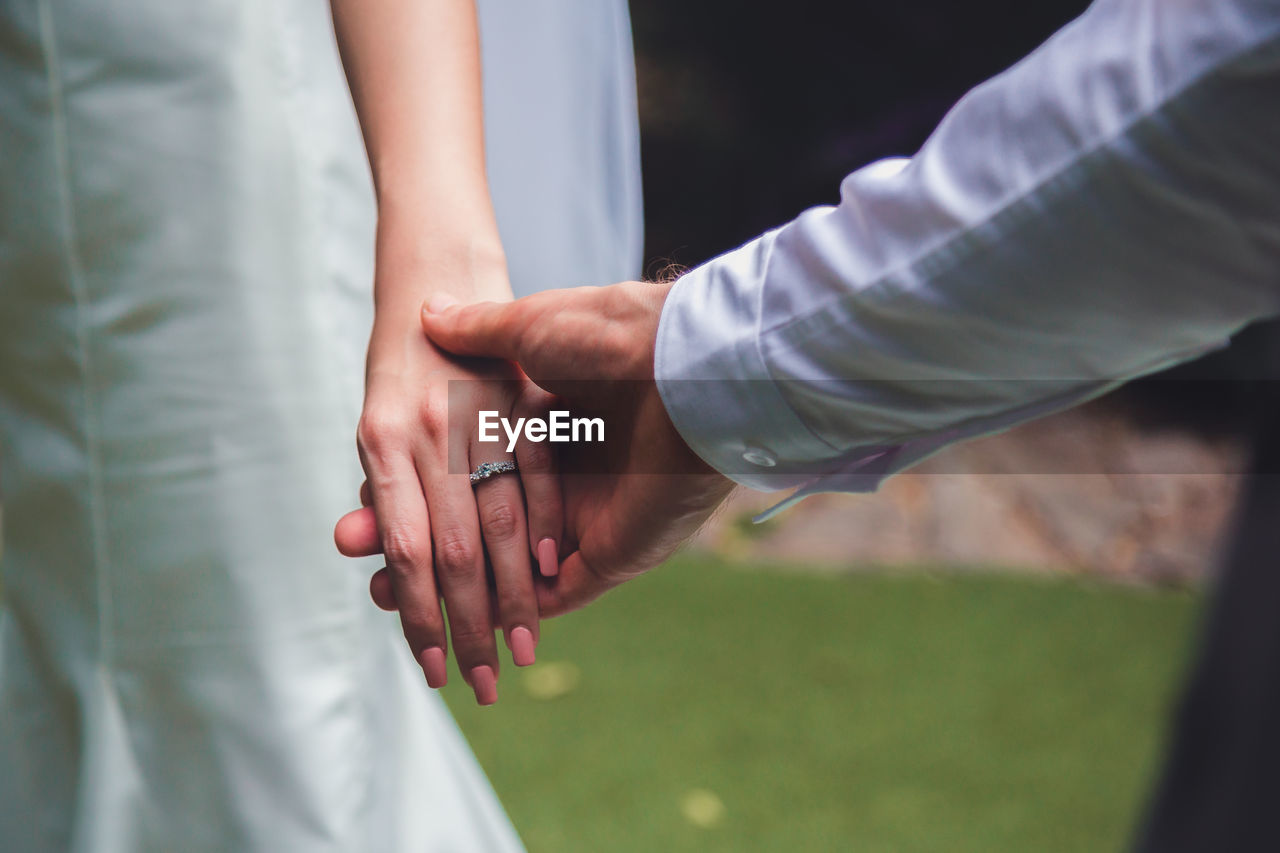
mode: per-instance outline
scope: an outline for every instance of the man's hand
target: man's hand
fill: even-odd
[[[536,384],[558,396],[568,410],[604,419],[607,441],[604,445],[560,445],[567,539],[561,553],[565,555],[558,576],[536,580],[541,615],[557,615],[583,606],[605,591],[656,566],[697,530],[734,487],[730,481],[710,468],[691,451],[670,422],[653,379],[654,346],[661,307],[671,285],[632,282],[605,287],[543,292],[511,303],[479,303],[463,306],[438,298],[423,313],[423,328],[436,346],[459,355],[498,357],[517,363]],[[337,531],[346,553],[369,552],[378,544],[368,536],[374,525],[367,509],[346,516]]]

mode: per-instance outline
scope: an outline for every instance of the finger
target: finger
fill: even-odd
[[[367,481],[361,485],[361,498],[366,507],[353,511],[342,517],[335,527],[335,542],[340,553],[350,557],[363,557],[381,553],[382,549],[378,536],[374,512],[369,506],[372,500]],[[376,605],[384,610],[393,611],[398,609],[389,573],[385,567],[372,574],[370,581],[370,595]]]
[[[371,476],[370,481],[376,521],[394,597],[401,615],[402,629],[414,657],[422,667],[428,684],[434,688],[443,687],[447,680],[446,659],[448,644],[433,569],[433,555],[427,504],[414,466],[398,465],[393,475]]]
[[[337,550],[343,555],[349,557],[363,557],[382,553],[382,545],[379,536],[374,512],[369,506],[361,509],[352,511],[343,516],[335,525],[334,537]]]
[[[381,568],[370,577],[370,595],[375,604],[380,608],[387,611],[398,611],[398,605],[395,598],[390,576],[386,568]]]
[[[445,473],[435,474],[430,460],[419,460],[419,471],[427,493],[427,502],[432,521],[431,532],[434,544],[434,570],[445,604],[455,657],[464,676],[474,691],[478,704],[489,705],[497,701],[496,681],[499,669],[488,585],[474,494],[466,475]]]
[[[476,485],[474,491],[481,532],[493,572],[497,615],[514,661],[519,667],[535,663],[535,650],[538,637],[538,610],[528,543],[525,505],[518,473],[498,475]],[[473,461],[490,461],[477,454],[472,456]]]
[[[536,586],[540,616],[544,618],[552,618],[584,607],[617,584],[595,572],[583,558],[581,551],[575,551],[561,563],[558,575],[551,579],[540,579]]]
[[[518,302],[480,302],[463,306],[443,294],[438,294],[422,309],[422,325],[425,333],[439,347],[455,354],[495,357],[513,361],[517,358],[521,308]]]
[[[548,441],[534,442],[523,436],[514,448],[528,513],[529,549],[536,556],[541,576],[550,577],[557,574],[564,522],[563,498],[554,449]],[[512,418],[547,418],[554,398],[536,388],[527,391],[512,413]]]

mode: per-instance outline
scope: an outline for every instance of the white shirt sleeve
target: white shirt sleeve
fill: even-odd
[[[811,209],[794,221],[684,275],[668,295],[657,335],[655,369],[660,393],[676,428],[705,462],[754,489],[800,486],[794,500],[816,491],[863,491],[953,441],[999,430],[1095,396],[1123,381],[1221,346],[1242,325],[1280,310],[1280,0],[1098,0],[1088,11],[1015,67],[972,91],[952,110],[915,158],[875,163],[845,178],[840,205]]]

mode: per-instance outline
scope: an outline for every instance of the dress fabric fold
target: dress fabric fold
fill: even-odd
[[[512,851],[522,845],[460,733],[406,650],[396,619],[368,602],[367,578],[380,563],[342,559],[332,547],[332,523],[356,503],[360,473],[354,445],[371,308],[374,207],[363,149],[334,44],[327,4],[313,0],[220,0],[192,5],[156,0],[11,0],[0,6],[0,480],[4,523],[0,579],[0,851]],[[620,280],[639,272],[640,216],[633,68],[625,2],[540,2],[537,16],[515,0],[482,2],[489,162],[513,279],[519,290]]]

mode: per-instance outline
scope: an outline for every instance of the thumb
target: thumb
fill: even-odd
[[[438,293],[422,308],[422,329],[434,343],[446,351],[459,355],[491,357],[515,361],[522,327],[522,313],[515,302],[482,302],[464,305],[446,294]]]
[[[541,618],[552,618],[583,608],[619,583],[609,580],[587,563],[580,551],[575,551],[564,560],[556,576],[549,578],[539,578],[535,585]]]
[[[376,525],[376,519],[371,508],[365,507],[345,514],[335,525],[334,538],[338,551],[346,557],[361,557],[380,553],[382,548]]]

